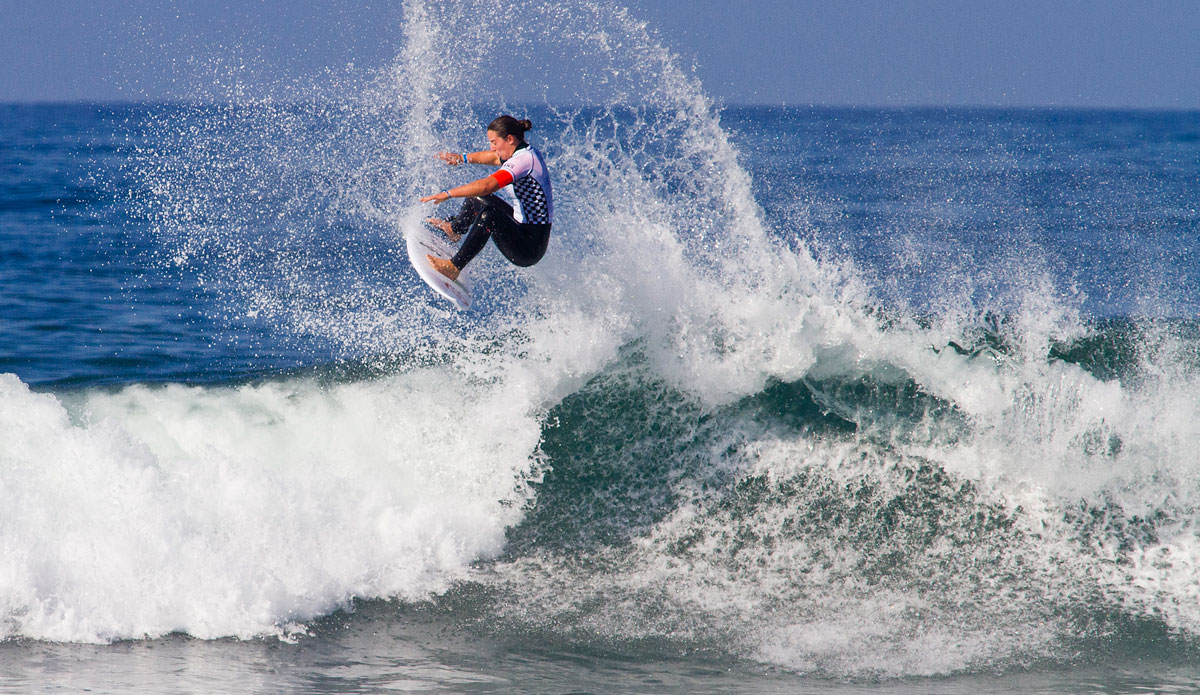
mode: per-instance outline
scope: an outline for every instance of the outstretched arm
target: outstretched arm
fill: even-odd
[[[502,187],[496,177],[498,175],[491,175],[478,180],[421,198],[419,202],[433,202],[439,204],[453,197],[466,197],[485,196],[497,191]],[[508,182],[511,183],[511,175]],[[506,174],[508,172],[498,172]]]
[[[464,153],[456,153],[445,151],[437,153],[437,157],[449,165],[456,166],[464,163],[479,164],[498,166],[501,164],[499,155],[494,152],[489,150],[485,151]],[[463,161],[465,156],[466,162]]]

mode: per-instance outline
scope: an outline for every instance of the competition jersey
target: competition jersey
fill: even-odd
[[[553,216],[553,209],[551,184],[545,163],[540,153],[530,146],[523,143],[492,177],[503,187],[511,185],[517,204],[514,210],[514,217],[518,222],[536,224],[551,224]]]

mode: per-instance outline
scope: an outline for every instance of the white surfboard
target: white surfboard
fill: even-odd
[[[406,239],[407,252],[411,263],[423,281],[440,295],[453,303],[460,310],[468,309],[472,302],[469,279],[465,268],[460,274],[457,280],[453,280],[434,269],[426,255],[449,259],[456,252],[450,245],[444,233],[421,222],[407,228]]]

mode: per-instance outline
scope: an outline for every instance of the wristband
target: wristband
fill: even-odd
[[[446,196],[446,200],[448,200],[452,198],[452,197],[448,190],[444,190],[443,193],[445,193],[447,197]]]
[[[462,153],[463,163],[469,163],[467,153]]]

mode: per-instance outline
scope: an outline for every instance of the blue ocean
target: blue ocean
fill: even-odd
[[[1200,682],[1200,112],[961,108],[889,109],[718,105],[643,22],[606,3],[528,3],[520,17],[493,17],[468,2],[412,3],[394,64],[258,90],[216,61],[210,87],[186,101],[0,107],[0,692],[457,693],[1063,693],[1196,692]],[[514,268],[491,246],[472,263],[475,306],[461,313],[416,278],[404,250],[404,230],[437,210],[417,198],[491,173],[444,165],[434,152],[487,149],[484,126],[500,112],[528,118],[553,175],[556,217],[548,256],[533,268]],[[516,41],[562,59],[538,71],[501,49]]]

